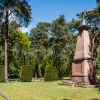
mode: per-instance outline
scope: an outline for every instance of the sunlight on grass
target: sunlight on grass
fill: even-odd
[[[5,100],[1,95],[0,96],[0,100]]]
[[[98,100],[100,99],[100,91],[96,88],[87,88],[71,87],[63,85],[58,85],[58,81],[54,81],[56,82],[25,82],[27,83],[23,82],[18,82],[4,83],[0,83],[0,92],[4,94],[9,98],[12,100],[68,100],[66,99],[71,100],[93,100],[93,98],[96,98]],[[1,98],[0,100],[2,100]]]

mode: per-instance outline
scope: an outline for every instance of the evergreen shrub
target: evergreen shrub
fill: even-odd
[[[44,77],[46,81],[53,81],[58,79],[58,75],[56,67],[52,67],[46,66],[45,68]]]
[[[4,66],[2,65],[0,65],[0,82],[4,82],[5,79],[4,74],[5,76],[4,71]]]
[[[32,81],[32,67],[29,65],[22,65],[20,71],[20,80],[23,82],[28,82]]]

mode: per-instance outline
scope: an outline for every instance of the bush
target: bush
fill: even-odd
[[[20,70],[17,65],[18,64],[14,65],[16,64],[10,62],[9,64],[8,75],[9,78],[19,78],[20,77],[19,72]]]
[[[28,82],[32,81],[32,69],[30,65],[23,65],[22,67],[21,65],[20,74],[20,80],[23,82]]]
[[[57,80],[58,79],[58,75],[56,67],[50,67],[46,66],[45,69],[45,71],[44,76],[45,80],[50,81]]]
[[[4,74],[4,66],[2,65],[0,65],[0,82],[4,82],[5,79]]]

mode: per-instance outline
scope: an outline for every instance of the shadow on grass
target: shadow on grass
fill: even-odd
[[[91,99],[88,100],[100,100],[100,99],[96,98],[93,98]]]
[[[100,87],[97,88],[100,93]]]
[[[90,99],[88,100],[100,100],[100,99],[96,98],[92,98]],[[63,99],[60,100],[70,100],[72,99],[68,99],[65,98]]]
[[[100,75],[98,75],[97,77],[96,75],[96,80],[98,84],[97,89],[100,93]]]
[[[99,84],[96,85],[96,89],[100,92],[100,81]]]

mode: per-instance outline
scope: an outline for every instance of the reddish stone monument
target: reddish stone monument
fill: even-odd
[[[95,62],[92,57],[92,55],[90,51],[91,47],[89,35],[88,31],[90,27],[85,24],[85,22],[84,17],[83,17],[81,26],[78,28],[79,32],[78,38],[77,40],[76,49],[74,57],[72,64],[72,75],[70,79],[72,82],[78,82],[80,81],[84,83],[85,84],[94,84],[95,82]]]

